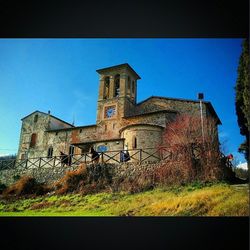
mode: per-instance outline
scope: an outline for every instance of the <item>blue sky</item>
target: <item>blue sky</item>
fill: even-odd
[[[237,70],[241,48],[242,39],[113,39],[0,39],[0,155],[17,153],[22,118],[36,110],[46,112],[50,110],[52,114],[70,123],[74,120],[76,125],[84,125],[95,124],[98,87],[98,78],[97,69],[128,62],[142,78],[138,83],[138,102],[143,100],[152,95],[178,98],[197,99],[197,92],[204,92],[205,100],[211,102],[222,122],[219,128],[221,142],[225,145],[226,152],[234,154],[239,161],[245,161],[243,155],[237,153],[238,146],[244,139],[239,132],[234,104],[235,96],[234,88],[237,76]]]

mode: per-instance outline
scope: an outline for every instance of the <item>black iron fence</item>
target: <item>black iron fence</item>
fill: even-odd
[[[0,162],[0,170],[9,169],[19,168],[26,169],[32,169],[36,168],[40,169],[53,168],[60,166],[64,166],[75,167],[82,163],[86,164],[96,162],[96,160],[93,160],[91,153],[84,153],[82,154],[64,155],[63,158],[60,156],[47,157],[29,158],[21,160],[20,159],[2,160]],[[129,154],[129,162],[143,163],[147,162],[154,163],[163,160],[178,158],[179,153],[169,151],[168,147],[157,147],[159,148],[154,148],[136,149],[126,150]],[[113,150],[115,151],[98,152],[99,156],[98,163],[118,163],[125,162],[121,155],[125,151],[118,150]],[[233,164],[224,154],[220,153],[220,158],[225,161],[226,166],[233,169]]]
[[[91,153],[85,153],[81,154],[78,154],[48,157],[29,158],[21,160],[0,160],[0,170],[17,168],[21,167],[25,169],[40,168],[53,168],[59,166],[76,166],[82,163],[86,164],[96,162],[96,160],[93,160]],[[157,148],[153,148],[137,149],[126,150],[125,152],[128,152],[129,156],[129,162],[135,162],[139,163],[148,162],[157,162],[171,157],[172,153],[168,151],[166,147],[161,147]],[[98,163],[118,163],[125,162],[121,155],[124,151],[118,150],[113,150],[115,151],[98,152],[99,156]]]
[[[223,162],[223,163],[225,166],[226,167],[232,169],[235,167],[232,162],[226,155],[221,152],[220,153],[220,157]]]

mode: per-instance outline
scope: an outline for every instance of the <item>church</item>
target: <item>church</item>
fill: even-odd
[[[162,142],[162,134],[167,124],[175,119],[177,115],[183,114],[198,115],[202,114],[205,117],[211,117],[216,120],[216,131],[221,122],[214,109],[211,103],[207,101],[172,98],[156,96],[152,96],[140,102],[137,102],[137,83],[141,78],[128,63],[121,64],[96,70],[99,75],[99,88],[97,104],[97,111],[96,124],[84,126],[75,126],[64,121],[54,116],[49,112],[35,111],[21,119],[22,123],[18,153],[17,158],[19,160],[30,158],[59,156],[61,151],[65,154],[82,154],[88,153],[91,146],[98,152],[115,151],[126,149],[131,150],[157,147]]]

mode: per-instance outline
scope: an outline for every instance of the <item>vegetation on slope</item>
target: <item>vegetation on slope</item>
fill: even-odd
[[[242,51],[239,62],[238,69],[238,76],[235,89],[236,93],[236,98],[235,102],[237,118],[238,118],[238,123],[240,130],[241,135],[245,136],[245,141],[241,144],[239,148],[239,152],[245,153],[244,154],[247,161],[249,160],[249,138],[250,116],[250,112],[249,114],[250,106],[250,97],[249,90],[250,86],[249,75],[249,39],[244,39],[242,45]]]
[[[133,194],[127,192],[111,193],[106,192],[95,194],[84,195],[80,194],[55,195],[39,196],[31,198],[22,198],[16,199],[0,200],[0,216],[249,216],[249,192],[248,185],[231,185],[225,184],[201,185],[191,185],[167,188],[157,188],[149,191]]]

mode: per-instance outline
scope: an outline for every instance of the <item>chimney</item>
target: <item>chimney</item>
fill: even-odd
[[[204,94],[202,93],[198,93],[198,98],[199,100],[203,100],[204,98]]]

